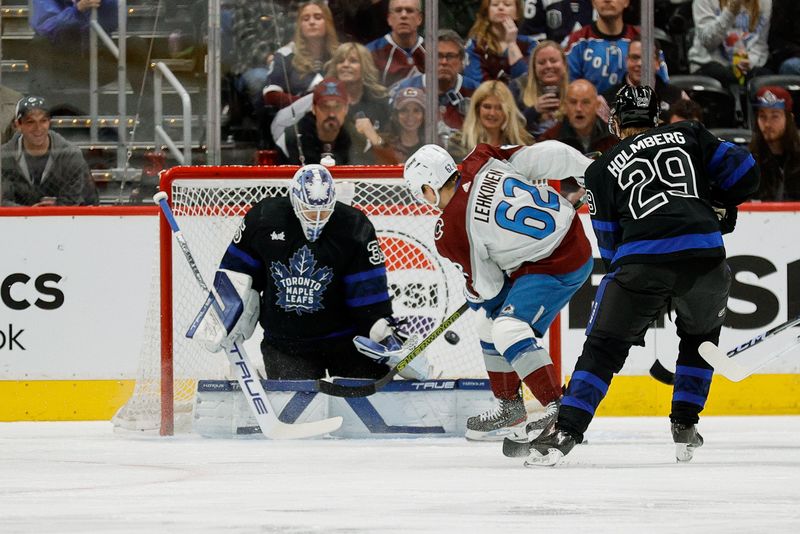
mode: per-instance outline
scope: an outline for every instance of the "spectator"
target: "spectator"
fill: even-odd
[[[531,55],[530,64],[527,75],[516,79],[509,86],[515,95],[516,101],[525,118],[527,131],[536,137],[555,124],[559,118],[559,112],[563,107],[568,84],[565,53],[555,41],[545,40],[538,44]]]
[[[466,115],[470,97],[478,85],[473,81],[463,77],[465,54],[464,40],[453,30],[443,29],[438,31],[438,61],[437,70],[440,119],[439,131],[447,135],[452,135],[453,131],[461,129]],[[398,89],[409,87],[425,88],[425,77],[422,73],[399,83]]]
[[[745,84],[745,80],[771,72],[765,68],[768,57],[767,41],[772,0],[694,0],[692,7],[695,30],[693,43],[688,54],[691,72],[715,78],[728,87],[739,84]]]
[[[328,0],[328,4],[333,14],[336,27],[340,32],[340,36],[343,41],[353,41],[365,44],[381,37],[391,30],[387,22],[389,0]]]
[[[479,143],[486,143],[493,146],[512,145],[529,145],[533,143],[533,137],[525,130],[524,120],[514,102],[513,96],[505,83],[497,80],[483,82],[472,96],[466,119],[460,136],[454,139],[455,143],[451,152],[465,155]]]
[[[36,96],[23,97],[17,104],[15,115],[16,134],[2,146],[2,168],[3,206],[41,206],[98,204],[97,195],[88,166],[79,149],[67,141],[58,133],[50,131],[50,115],[44,99]]]
[[[693,120],[703,124],[703,111],[701,106],[695,101],[688,99],[681,99],[674,104],[670,109],[670,113],[668,122],[671,124],[677,122],[685,120]]]
[[[524,20],[520,26],[520,34],[530,36],[539,41],[547,39],[560,43],[564,41],[569,34],[591,23],[593,19],[593,9],[591,0],[525,0]]]
[[[626,72],[625,59],[630,41],[641,34],[638,27],[624,23],[623,12],[630,0],[591,0],[598,14],[598,20],[569,35],[565,49],[568,64],[570,80],[587,79],[596,86],[598,93],[602,94],[612,86],[622,81]],[[661,62],[659,74],[662,78],[667,79],[666,65]]]
[[[424,144],[424,128],[425,94],[423,88],[407,87],[400,91],[394,100],[393,106],[394,110],[386,132],[375,138],[368,136],[374,148],[378,164],[402,164],[412,154]]]
[[[800,136],[794,121],[792,97],[784,88],[772,86],[764,86],[758,90],[754,104],[757,109],[757,121],[753,131],[753,137],[749,148],[761,170],[761,180],[759,189],[754,198],[765,201],[800,201]]]
[[[482,0],[473,25],[469,33],[470,38],[466,46],[468,60],[464,76],[478,84],[490,80],[501,80],[507,82],[528,72],[526,59],[536,42],[533,38],[518,34],[517,22],[521,16],[521,0]]]
[[[36,34],[30,44],[30,66],[32,74],[31,88],[49,99],[52,108],[65,106],[74,109],[74,99],[68,102],[60,101],[64,89],[88,88],[90,68],[89,45],[91,11],[96,8],[98,23],[109,35],[117,29],[118,15],[118,0],[32,0],[31,6],[30,25]],[[151,123],[153,118],[152,99],[153,92],[152,85],[145,87],[149,63],[150,44],[138,36],[127,36],[126,44],[127,73],[135,94],[146,96],[140,100],[142,108],[136,110],[139,119],[148,124],[138,129],[152,133]],[[103,85],[116,80],[118,75],[117,60],[105,46],[98,44],[98,83]],[[128,110],[134,109],[129,105]]]
[[[626,60],[627,73],[623,81],[613,86],[603,94],[604,99],[613,109],[617,92],[625,85],[639,86],[643,85],[642,74],[643,54],[641,38],[637,36],[631,39]],[[688,95],[682,90],[669,84],[656,75],[655,80],[654,88],[661,102],[661,113],[668,113],[672,105],[682,99],[689,99]],[[657,46],[654,46],[653,68],[655,75],[659,69],[659,58],[660,52]]]
[[[261,107],[262,91],[267,84],[272,57],[276,50],[285,43],[284,38],[292,35],[295,30],[294,24],[301,0],[286,0],[280,3],[270,0],[237,0],[232,4],[233,16],[233,35],[235,46],[235,64],[232,70],[238,75],[237,86],[247,97],[254,109]]]
[[[323,77],[324,65],[333,55],[339,45],[333,22],[332,14],[323,0],[311,0],[301,5],[298,14],[294,38],[290,43],[278,50],[275,54],[264,92],[264,103],[277,107],[284,107],[302,95],[311,92],[318,81]]]
[[[549,140],[557,140],[569,145],[585,154],[591,152],[606,152],[620,141],[613,135],[609,133],[607,126],[597,115],[597,108],[599,104],[595,87],[586,80],[575,80],[569,85],[565,102],[565,117],[539,137],[538,141]]]
[[[276,143],[283,151],[282,163],[301,164],[320,163],[325,156],[331,156],[337,165],[372,164],[373,160],[371,153],[366,152],[366,145],[360,142],[360,137],[353,136],[354,126],[346,121],[349,105],[349,100],[344,83],[336,79],[326,78],[314,87],[312,110],[304,115],[297,124],[286,128],[282,142]]]
[[[797,30],[797,22],[800,18],[800,3],[796,0],[772,0],[772,11],[768,39],[768,48],[770,52],[769,64],[773,70],[781,74],[800,75],[800,34]]]
[[[349,106],[348,119],[352,122],[363,120],[371,121],[376,131],[388,123],[390,113],[389,106],[388,91],[379,81],[379,74],[375,66],[372,55],[365,46],[354,42],[339,45],[327,67],[326,78],[336,78],[343,82],[349,98]]]
[[[380,80],[383,85],[390,88],[403,79],[408,78],[425,70],[425,51],[422,37],[418,35],[418,30],[423,21],[420,0],[390,0],[387,21],[392,30],[382,37],[371,42],[367,46],[373,55],[374,60],[380,74]]]

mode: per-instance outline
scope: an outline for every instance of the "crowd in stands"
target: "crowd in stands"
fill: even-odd
[[[400,164],[423,143],[426,97],[425,67],[424,14],[421,0],[230,0],[227,4],[234,50],[226,67],[234,89],[246,104],[244,113],[257,127],[258,148],[276,151],[278,163]],[[478,144],[530,144],[543,139],[558,139],[586,153],[606,151],[618,141],[605,126],[617,90],[625,84],[642,85],[643,50],[636,0],[525,0],[441,0],[436,69],[438,108],[436,129],[441,143],[458,161]],[[711,128],[732,127],[751,128],[750,148],[765,174],[760,200],[800,200],[800,145],[793,108],[800,94],[787,90],[787,80],[751,85],[773,74],[800,76],[800,33],[794,29],[800,3],[792,0],[695,0],[671,11],[656,11],[656,31],[689,19],[683,61],[675,59],[675,47],[665,31],[659,37],[651,63],[664,121],[697,120]],[[733,122],[723,125],[696,87],[678,81],[688,75],[699,75],[736,105],[723,108]],[[53,46],[55,35],[39,28],[40,46]],[[734,121],[734,107],[743,112]],[[140,72],[131,75],[139,83]]]

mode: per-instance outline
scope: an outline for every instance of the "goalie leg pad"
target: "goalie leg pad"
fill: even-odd
[[[214,285],[206,301],[187,332],[186,336],[197,341],[212,353],[232,347],[236,343],[252,336],[260,311],[260,296],[252,287],[252,279],[249,275],[229,270],[218,270],[215,276]]]

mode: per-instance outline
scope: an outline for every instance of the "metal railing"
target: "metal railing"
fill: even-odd
[[[90,126],[90,138],[92,142],[98,142],[98,125],[95,119],[99,114],[98,52],[98,37],[117,60],[118,84],[117,99],[119,119],[118,130],[117,167],[122,168],[126,166],[128,149],[126,95],[127,76],[126,53],[127,19],[127,0],[118,0],[118,45],[114,43],[106,31],[102,28],[97,20],[97,8],[92,8],[90,24],[90,86],[89,95],[90,115],[93,119]]]
[[[191,134],[192,120],[191,99],[189,94],[181,83],[164,62],[159,62],[155,64],[153,84],[154,90],[154,136],[156,144],[160,141],[164,142],[170,152],[182,166],[191,164]],[[163,128],[163,121],[162,78],[166,79],[169,84],[175,89],[181,99],[183,122],[183,154]]]

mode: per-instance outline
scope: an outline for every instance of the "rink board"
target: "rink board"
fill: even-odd
[[[3,258],[0,275],[3,288],[0,314],[0,421],[39,420],[108,420],[132,392],[144,329],[149,287],[156,256],[157,213],[155,208],[87,208],[36,209],[0,208],[0,233],[3,237]],[[800,227],[800,204],[753,204],[742,210],[736,232],[725,237],[730,262],[736,274],[729,305],[729,322],[734,326],[723,328],[720,346],[730,348],[800,313],[800,250],[794,237]],[[652,381],[646,374],[655,357],[672,367],[678,347],[672,322],[666,321],[648,333],[646,348],[635,348],[598,413],[602,415],[650,415],[668,412],[670,389]],[[795,355],[771,363],[759,374],[735,385],[716,377],[707,411],[716,414],[800,414],[800,358]],[[562,316],[563,369],[568,374],[579,354],[584,337],[582,322],[602,275],[599,267],[588,285],[572,301]],[[582,220],[588,228],[588,215],[582,214]]]

